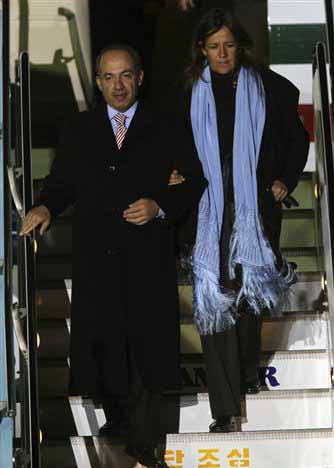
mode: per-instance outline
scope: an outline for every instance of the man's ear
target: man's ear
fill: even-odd
[[[141,69],[138,75],[138,86],[141,86],[143,84],[144,78],[144,71],[142,70]]]
[[[101,86],[101,80],[99,76],[96,76],[96,83],[100,91],[102,91]]]

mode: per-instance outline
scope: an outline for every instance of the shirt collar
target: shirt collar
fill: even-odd
[[[138,105],[138,101],[136,101],[131,107],[124,112],[120,112],[120,111],[115,109],[108,104],[107,103],[107,108],[110,121],[111,120],[112,120],[114,116],[118,113],[120,113],[126,116],[127,118],[126,123],[128,124],[132,119],[136,111]]]

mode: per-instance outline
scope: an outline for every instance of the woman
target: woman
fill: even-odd
[[[201,337],[207,373],[207,379],[211,409],[214,421],[210,426],[210,432],[227,432],[233,430],[232,417],[241,415],[241,393],[259,393],[260,383],[258,375],[261,329],[261,312],[268,309],[272,315],[278,315],[290,285],[295,281],[295,271],[280,254],[279,246],[282,212],[281,202],[296,186],[306,163],[309,145],[308,136],[297,114],[299,92],[288,80],[264,67],[255,65],[250,56],[252,41],[232,13],[216,8],[202,17],[194,34],[191,65],[187,68],[186,118],[209,185],[202,198],[198,209],[196,239],[192,256],[194,284],[194,318]],[[178,173],[173,172],[170,183],[178,183]]]

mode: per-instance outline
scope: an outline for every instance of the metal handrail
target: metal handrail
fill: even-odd
[[[326,27],[327,45],[329,61],[329,68],[331,80],[331,89],[332,97],[333,99],[334,87],[334,43],[333,45],[334,37],[334,22],[333,11],[332,0],[325,0]],[[332,116],[333,114],[333,108],[332,110]]]
[[[24,212],[22,199],[19,192],[16,182],[17,173],[21,174],[21,170],[19,170],[13,166],[8,166],[7,169],[9,183],[11,192],[16,209],[21,219],[25,218],[24,217]]]
[[[58,14],[65,17],[68,21],[70,37],[74,55],[75,62],[77,67],[80,83],[81,84],[87,107],[87,108],[91,108],[94,102],[93,91],[88,75],[80,42],[79,32],[75,15],[71,10],[64,8],[58,8]]]
[[[26,365],[28,365],[29,358],[29,354],[27,342],[25,336],[23,325],[23,320],[26,316],[27,313],[25,308],[23,309],[19,307],[18,303],[14,303],[12,310],[14,329],[18,344]]]
[[[329,312],[329,319],[331,339],[329,342],[330,346],[328,351],[331,363],[333,366],[334,320],[334,210],[334,170],[331,115],[328,91],[326,57],[326,47],[324,43],[317,42],[313,62],[313,71],[314,87],[313,101],[314,105],[315,125],[315,143],[317,154],[318,200],[322,223],[322,238],[324,249],[324,272],[326,283],[327,308]]]
[[[10,67],[10,32],[9,28],[10,22],[10,0],[3,0],[3,36],[2,40],[3,48],[3,116],[3,172],[4,176],[3,180],[4,206],[4,232],[6,233],[4,241],[4,294],[5,316],[6,342],[7,379],[8,405],[8,415],[14,416],[16,413],[15,371],[15,365],[13,335],[12,302],[12,242],[10,233],[12,228],[10,191],[8,178],[5,176],[7,168],[10,163],[11,152],[10,101],[10,77],[9,73]]]
[[[39,401],[38,394],[37,338],[37,320],[35,304],[35,259],[33,237],[28,237],[20,238],[20,242],[23,248],[22,269],[24,273],[21,278],[21,291],[19,295],[20,312],[26,310],[25,324],[26,328],[26,343],[21,340],[20,344],[23,350],[27,396],[26,401],[26,418],[28,426],[28,438],[30,462],[32,468],[40,468],[41,461],[40,456],[40,430],[38,405]],[[21,52],[19,64],[17,68],[17,88],[20,98],[17,102],[19,112],[16,113],[20,117],[17,147],[18,154],[21,159],[17,167],[22,170],[22,203],[25,214],[31,209],[33,201],[32,188],[31,159],[31,129],[30,88],[30,68],[28,52]],[[17,331],[20,335],[20,327]]]

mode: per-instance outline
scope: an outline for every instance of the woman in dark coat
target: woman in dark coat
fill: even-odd
[[[308,136],[298,116],[297,110],[299,93],[292,83],[267,68],[254,64],[249,53],[252,42],[233,14],[221,9],[213,9],[202,17],[194,34],[192,63],[187,70],[189,92],[186,93],[185,118],[191,132],[209,184],[200,202],[197,218],[196,238],[192,258],[194,285],[194,318],[201,337],[206,366],[210,403],[214,421],[210,426],[210,432],[225,432],[233,430],[232,417],[241,415],[241,393],[258,393],[260,389],[258,369],[261,340],[261,312],[268,309],[273,316],[279,313],[289,287],[295,280],[295,271],[280,254],[279,243],[282,214],[282,201],[295,189],[306,162],[309,145]],[[171,181],[177,183],[177,174],[173,175]]]

